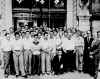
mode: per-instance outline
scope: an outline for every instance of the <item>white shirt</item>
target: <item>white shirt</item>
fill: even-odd
[[[32,43],[31,48],[33,52],[34,55],[39,55],[40,53],[40,43],[36,44]]]
[[[78,37],[77,37],[73,39],[75,44],[75,46],[84,46],[84,39],[80,36]]]
[[[24,49],[28,49],[27,50],[31,49],[32,45],[32,41],[29,37],[28,39],[23,39],[23,45]]]
[[[14,39],[13,44],[12,46],[13,50],[22,50],[23,48],[23,46],[22,39],[17,39],[19,40]]]
[[[50,39],[49,42],[50,40],[49,44],[50,42],[50,46],[52,50],[51,54],[52,53],[56,53],[56,40],[54,39]]]
[[[56,43],[56,47],[59,48],[60,48],[62,44],[62,40],[58,37],[54,38],[54,39]]]
[[[6,38],[2,40],[1,46],[1,50],[4,51],[11,51],[12,47],[11,44],[11,40],[7,40]]]
[[[48,52],[50,47],[48,40],[42,40],[40,46],[41,44],[41,49]]]
[[[62,41],[62,46],[64,50],[74,50],[74,42],[71,38],[70,40],[67,38],[63,38]]]

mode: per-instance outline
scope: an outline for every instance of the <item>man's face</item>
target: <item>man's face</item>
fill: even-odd
[[[10,33],[13,33],[14,32],[13,28],[11,28],[9,29]]]
[[[31,32],[31,37],[34,37],[34,32]]]
[[[5,35],[7,31],[5,30],[3,30],[2,33],[2,35]]]
[[[87,33],[87,37],[91,37],[91,32],[89,30]]]
[[[47,40],[48,36],[48,33],[47,35],[46,33],[44,38]]]
[[[15,37],[17,40],[20,39],[20,35],[18,34],[16,34]]]
[[[26,37],[25,36],[25,33],[22,33],[22,38]]]
[[[66,38],[68,34],[65,32],[64,35]]]
[[[28,32],[26,32],[26,37],[29,38],[30,33]]]
[[[100,31],[98,34],[97,32],[97,37],[100,38]]]
[[[6,38],[8,39],[6,40],[10,40],[10,34],[7,34]]]

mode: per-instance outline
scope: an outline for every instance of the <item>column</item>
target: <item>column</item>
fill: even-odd
[[[77,28],[78,24],[77,17],[77,0],[73,0],[73,27],[76,28]]]
[[[73,0],[67,0],[67,21],[66,19],[67,23],[67,28],[73,27]]]
[[[9,29],[9,27],[12,27],[12,0],[5,0],[6,5],[5,6],[5,18],[6,26],[5,24],[6,29]]]
[[[89,0],[83,7],[82,9],[79,5],[83,5],[80,0],[76,0],[78,1],[77,4],[77,15],[79,19],[78,26],[79,24],[78,29],[82,31],[86,31],[90,30],[90,18],[91,16],[87,7],[89,6]]]
[[[0,17],[1,15],[0,20],[0,29],[7,29],[12,26],[12,0],[0,0]]]
[[[0,32],[2,30],[5,25],[5,21],[4,23],[5,19],[5,0],[0,0]]]

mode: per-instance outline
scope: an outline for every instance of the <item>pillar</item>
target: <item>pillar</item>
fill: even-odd
[[[87,8],[89,5],[89,0],[83,8],[82,8],[78,5],[81,4],[82,4],[80,0],[76,0],[78,1],[77,4],[77,15],[79,19],[78,24],[78,29],[82,31],[86,31],[90,30],[90,20],[91,14],[89,13],[89,9]]]
[[[73,0],[73,27],[76,28],[77,28],[78,24],[77,15],[77,0]]]
[[[0,20],[0,29],[9,29],[9,27],[12,27],[12,0],[0,0],[0,17],[1,15]]]
[[[6,26],[5,24],[6,29],[9,29],[9,27],[12,27],[12,0],[5,0],[6,5],[5,6],[5,18]]]
[[[66,19],[67,23],[67,28],[73,27],[73,0],[67,0],[67,21]]]

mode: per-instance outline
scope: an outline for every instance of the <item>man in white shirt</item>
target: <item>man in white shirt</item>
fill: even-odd
[[[25,70],[27,75],[31,75],[31,66],[32,52],[31,50],[32,42],[29,31],[26,31],[26,34],[24,39],[23,37],[23,42],[24,54],[24,58]]]
[[[1,51],[3,52],[3,56],[4,66],[4,74],[7,79],[8,76],[10,71],[9,68],[10,70],[9,66],[10,68],[10,63],[8,62],[10,62],[9,59],[10,61],[11,48],[11,44],[10,35],[11,34],[7,33],[6,32],[5,37],[2,41],[1,46]]]
[[[33,40],[31,48],[33,56],[32,65],[33,63],[33,69],[32,73],[35,74],[40,75],[40,42],[38,38],[38,37],[37,33],[35,36],[34,34],[34,40]]]
[[[18,72],[21,71],[22,78],[23,77],[27,77],[25,73],[24,66],[23,54],[22,49],[23,51],[23,46],[21,38],[19,33],[16,32],[15,35],[15,39],[14,39],[12,47],[13,53],[14,64],[16,73],[16,77],[18,77],[20,73]]]
[[[45,39],[41,41],[41,49],[42,47],[41,56],[41,62],[42,74],[50,74],[51,68],[50,64],[51,66],[50,59],[50,50],[51,50],[48,39],[48,35],[49,34],[45,33],[44,38]]]
[[[76,69],[80,71],[84,70],[83,69],[83,58],[84,44],[84,39],[81,37],[79,32],[77,32],[75,36],[75,38],[73,38],[75,45],[75,49],[76,53],[75,51],[76,55]]]
[[[64,37],[62,39],[62,46],[64,53],[64,69],[65,73],[67,71],[72,71],[74,68],[73,63],[74,65],[73,61],[74,63],[74,57],[73,53],[74,49],[74,42],[71,38],[71,36],[66,33],[64,33]],[[70,61],[69,62],[69,60],[70,60]]]

